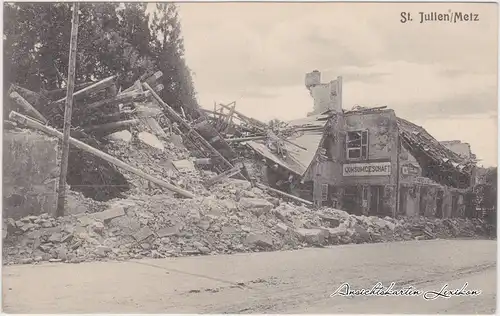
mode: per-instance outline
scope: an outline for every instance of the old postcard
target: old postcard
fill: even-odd
[[[116,313],[395,314],[492,314],[496,313],[498,53],[498,3],[364,2],[10,2],[3,4],[3,147],[2,306],[5,313]]]

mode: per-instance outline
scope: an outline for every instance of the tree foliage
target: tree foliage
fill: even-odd
[[[124,88],[129,88],[143,73],[161,70],[164,74],[159,83],[163,84],[162,99],[178,110],[182,107],[188,112],[199,113],[191,110],[198,107],[190,71],[183,58],[184,48],[179,19],[175,4],[169,3],[157,4],[153,17],[149,16],[147,3],[123,3],[113,2],[91,3],[80,3],[76,71],[76,83],[82,83],[103,79],[112,75],[118,75],[120,85]],[[4,91],[13,83],[33,91],[50,90],[64,88],[67,75],[71,29],[72,4],[63,2],[39,3],[18,2],[4,4],[4,58],[3,62],[4,76]],[[68,173],[68,183],[87,196],[100,200],[116,197],[120,193],[128,188],[124,177],[109,164],[81,151],[72,149],[70,156],[71,164]],[[72,124],[77,125],[88,123],[89,117],[85,115],[78,115],[78,107],[74,107]],[[97,117],[102,117],[106,110],[102,108],[92,112]],[[97,148],[99,144],[93,144],[91,139],[82,139]],[[4,92],[4,104],[8,104],[7,100],[8,96]],[[8,111],[8,106],[4,106],[4,111]]]
[[[175,5],[171,3],[157,3],[153,18],[149,16],[146,3],[120,3],[116,2],[92,3],[81,3],[79,12],[80,18],[77,51],[77,69],[76,74],[77,84],[118,74],[121,86],[127,87],[147,71],[160,70],[165,74],[161,80],[165,88],[161,93],[161,97],[175,108],[183,106],[188,109],[198,106],[190,72],[183,57],[184,49],[178,14]],[[64,81],[67,74],[72,4],[63,2],[39,3],[18,3],[4,3],[4,89],[14,83],[34,91],[49,90],[65,87]]]
[[[480,180],[476,187],[477,196],[478,200],[478,207],[486,209],[496,209],[497,199],[497,167],[485,169],[480,176]]]

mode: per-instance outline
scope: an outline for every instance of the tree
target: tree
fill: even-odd
[[[182,106],[193,118],[197,117],[197,104],[190,71],[183,58],[184,50],[178,14],[175,5],[170,3],[159,3],[152,24],[144,3],[129,3],[121,4],[116,2],[92,3],[87,2],[80,4],[76,79],[77,83],[92,81],[118,74],[120,84],[124,87],[128,87],[143,74],[148,71],[161,70],[164,75],[161,80],[164,87],[160,97],[179,111]],[[4,91],[13,83],[33,91],[48,90],[63,88],[68,66],[71,25],[71,3],[60,2],[44,3],[4,3]],[[67,181],[72,185],[99,184],[106,185],[110,184],[123,185],[127,182],[112,166],[78,150],[72,150],[70,157],[72,162]],[[89,196],[100,199],[105,199],[127,188],[115,187],[93,187],[75,188]],[[72,119],[74,125],[83,125],[91,121],[92,116],[87,115],[76,106]],[[53,107],[55,113],[50,112],[47,116],[54,127],[61,127],[57,118],[62,115],[59,107]],[[100,146],[93,138],[80,139],[98,148]],[[99,109],[91,113],[100,118],[106,109]],[[8,95],[4,93],[4,104],[8,104]]]
[[[479,180],[474,189],[474,191],[476,194],[476,205],[481,209],[487,211],[487,220],[491,222],[492,224],[496,224],[497,202],[497,167],[493,167],[485,169],[481,168],[478,171],[478,176]]]
[[[151,48],[159,69],[163,72],[162,83],[165,87],[160,96],[167,103],[177,110],[184,108],[194,119],[199,116],[195,90],[192,79],[191,71],[187,66],[184,57],[184,43],[181,34],[181,28],[177,9],[174,3],[156,3],[156,11],[153,16],[151,28]]]
[[[159,69],[164,73],[161,82],[165,87],[159,96],[178,111],[182,107],[196,119],[198,105],[190,71],[184,59],[184,47],[178,13],[174,3],[158,3],[151,23],[150,18],[146,11],[147,3],[125,3],[109,2],[107,3],[82,3],[80,10],[77,68],[76,77],[78,84],[118,74],[122,86],[129,86],[145,72]],[[65,87],[64,80],[60,74],[64,76],[67,72],[71,23],[71,3],[22,3],[4,4],[5,12],[4,56],[4,90],[11,83],[15,83],[31,90],[38,91],[42,88],[49,90]]]

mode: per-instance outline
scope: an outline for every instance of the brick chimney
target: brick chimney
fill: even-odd
[[[315,115],[323,113],[329,110],[333,110],[338,112],[342,112],[342,78],[340,77],[328,83],[321,83],[321,73],[317,69],[305,75],[305,85],[314,101],[313,111],[307,114],[310,115]]]

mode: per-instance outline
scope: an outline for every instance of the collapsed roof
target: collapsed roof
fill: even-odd
[[[323,137],[324,128],[329,117],[329,114],[320,114],[301,119],[291,121],[287,122],[289,127],[296,128],[297,132],[286,140],[290,141],[283,144],[288,155],[283,157],[279,157],[266,145],[264,141],[250,141],[245,144],[250,147],[262,156],[272,161],[291,172],[301,177],[304,176],[309,166],[312,162]]]
[[[398,117],[397,121],[399,134],[402,140],[402,144],[416,159],[423,171],[423,176],[428,178],[440,184],[458,188],[466,188],[470,186],[472,170],[476,162],[470,159],[465,159],[446,147],[430,135],[425,129],[406,120]],[[246,144],[259,154],[269,160],[299,176],[303,177],[313,161],[323,138],[324,128],[330,116],[327,112],[322,114],[288,122],[289,126],[307,129],[289,138],[293,143],[304,148],[303,150],[292,144],[286,143],[287,156],[281,157],[277,155],[262,141],[250,141]],[[350,112],[362,113],[375,111],[380,108],[372,109],[359,109]]]
[[[471,175],[475,164],[473,160],[464,158],[454,152],[446,147],[429,134],[425,129],[404,119],[398,117],[397,120],[399,133],[402,139],[402,144],[415,158],[422,168],[423,172],[423,176],[427,177],[439,183],[457,188],[466,188],[470,186],[471,180]]]

